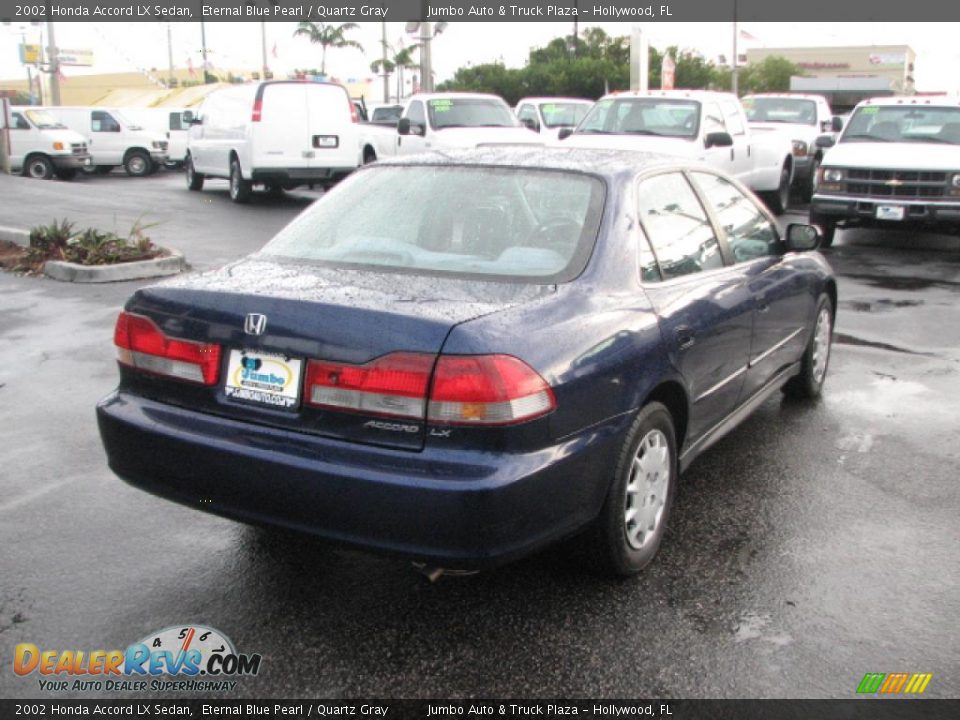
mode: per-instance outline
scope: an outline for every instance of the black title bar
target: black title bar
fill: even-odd
[[[613,0],[514,0],[506,3],[456,0],[424,2],[420,0],[332,0],[328,2],[310,2],[306,0],[165,0],[158,2],[130,2],[123,0],[60,0],[54,1],[0,0],[0,20],[12,22],[41,21],[133,22],[180,21],[310,21],[314,22],[411,21],[574,21],[589,22],[612,21],[645,23],[654,22],[725,21],[787,21],[862,22],[889,21],[960,21],[960,3],[941,0],[774,0],[661,0],[657,2]]]

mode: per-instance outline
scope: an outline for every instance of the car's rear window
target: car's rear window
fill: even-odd
[[[503,168],[423,165],[373,167],[354,174],[292,222],[261,250],[262,254],[318,263],[432,274],[448,274],[519,281],[564,282],[576,277],[586,265],[598,232],[605,192],[604,182],[593,176],[571,172]]]

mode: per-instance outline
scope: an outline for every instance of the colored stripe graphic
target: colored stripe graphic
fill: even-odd
[[[933,673],[866,673],[855,691],[860,694],[897,694],[901,693],[910,694],[923,694],[933,677]]]
[[[866,673],[856,691],[858,693],[872,694],[878,691],[885,677],[885,673]]]

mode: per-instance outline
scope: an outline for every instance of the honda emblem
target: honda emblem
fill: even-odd
[[[247,334],[254,335],[262,335],[266,329],[267,321],[267,315],[255,313],[248,313],[245,319],[244,329]]]

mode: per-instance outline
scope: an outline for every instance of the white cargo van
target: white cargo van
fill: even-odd
[[[187,156],[185,162],[187,183],[190,190],[201,190],[206,177],[229,178],[230,196],[235,203],[247,202],[254,184],[261,184],[274,192],[306,184],[328,185],[356,169],[360,160],[358,115],[346,89],[338,84],[295,81],[269,81],[242,85],[213,92],[203,102],[189,132]]]
[[[77,133],[68,129],[47,112],[40,108],[26,106],[11,108],[9,129],[11,170],[38,179],[48,179],[55,175],[60,179],[69,180],[75,176],[78,170],[90,164],[90,157],[85,139]]]
[[[166,166],[171,167],[181,167],[185,159],[190,122],[194,115],[194,111],[184,108],[124,108],[123,114],[130,119],[148,130],[165,136],[168,142]]]
[[[86,107],[45,107],[47,111],[65,125],[85,137],[97,172],[105,174],[117,166],[122,166],[129,176],[144,176],[153,172],[167,160],[167,140],[162,134],[147,130],[125,116],[122,110],[110,108]]]

